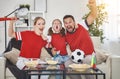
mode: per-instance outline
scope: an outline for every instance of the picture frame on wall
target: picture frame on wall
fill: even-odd
[[[34,5],[34,10],[37,11],[47,12],[47,0],[35,0]]]

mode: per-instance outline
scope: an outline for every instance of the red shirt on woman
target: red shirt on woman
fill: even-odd
[[[43,40],[41,36],[36,35],[34,31],[24,31],[22,32],[18,32],[14,33],[16,34],[16,39],[18,40],[22,40],[22,44],[20,54],[21,57],[30,58],[40,58],[42,46],[43,48],[45,46],[47,42]]]

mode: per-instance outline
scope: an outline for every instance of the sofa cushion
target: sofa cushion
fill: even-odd
[[[41,54],[40,58],[41,60],[45,60],[47,58],[53,57],[49,54],[49,50],[48,52],[44,47],[41,49]]]
[[[14,48],[12,48],[12,50],[8,52],[5,52],[4,55],[6,58],[14,64],[16,64],[16,62],[17,62],[20,51],[18,49]]]
[[[95,48],[97,62],[96,63],[96,64],[100,64],[104,62],[106,62],[106,61],[108,57],[108,55],[104,52],[102,50],[96,49]]]
[[[18,49],[14,48],[12,48],[12,50],[8,52],[5,52],[4,55],[6,58],[14,64],[16,64],[17,61],[19,56],[20,51]],[[46,58],[50,58],[51,56],[45,48],[43,47],[41,51],[41,54],[40,59],[45,60]]]

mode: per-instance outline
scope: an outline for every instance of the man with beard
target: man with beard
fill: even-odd
[[[94,21],[97,16],[97,12],[96,1],[94,0],[89,0],[89,4],[91,12],[90,13],[86,19],[84,19],[86,20],[80,23],[81,24],[76,24],[74,17],[71,15],[66,15],[63,17],[64,27],[65,27],[67,31],[66,36],[66,40],[70,47],[71,51],[76,51],[74,50],[79,49],[83,51],[84,51],[85,55],[85,60],[84,58],[83,63],[85,63],[90,64],[91,62],[92,53],[94,53],[94,47],[91,39],[89,35],[88,28],[89,30],[89,25],[91,25]],[[70,60],[65,63],[67,67],[69,63],[70,64],[74,63]],[[71,76],[72,79],[78,79],[82,77],[79,77],[75,75],[76,76]],[[86,79],[93,79],[93,76],[86,76],[85,75]]]

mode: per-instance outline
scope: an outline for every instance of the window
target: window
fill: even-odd
[[[105,37],[110,40],[116,40],[114,41],[118,40],[119,37],[120,39],[120,0],[106,0],[104,1],[107,5],[108,17],[108,21],[107,25],[106,23],[104,27]]]

